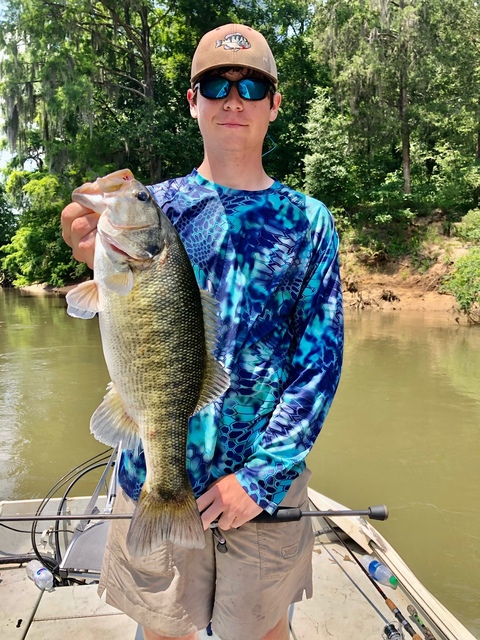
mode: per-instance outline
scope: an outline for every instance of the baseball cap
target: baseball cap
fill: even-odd
[[[206,72],[223,67],[246,67],[260,72],[272,81],[276,88],[278,83],[276,63],[269,46],[263,35],[252,28],[244,25],[231,23],[219,27],[205,34],[200,41],[193,57],[191,68],[191,82],[193,86],[200,76]]]

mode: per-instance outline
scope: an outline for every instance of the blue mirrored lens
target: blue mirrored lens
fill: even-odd
[[[247,100],[257,100],[262,99],[266,96],[268,89],[266,84],[262,81],[258,79],[244,79],[238,82],[238,90],[241,97]]]
[[[220,78],[212,78],[204,80],[200,84],[200,90],[202,95],[207,98],[212,99],[219,99],[223,98],[227,96],[230,90],[230,85],[229,81],[223,78],[219,77]]]
[[[203,97],[210,99],[221,99],[227,97],[232,86],[236,86],[240,96],[246,100],[261,100],[265,98],[268,92],[269,85],[261,79],[251,78],[246,78],[239,81],[231,81],[222,77],[210,77],[202,80],[199,84],[200,92]]]

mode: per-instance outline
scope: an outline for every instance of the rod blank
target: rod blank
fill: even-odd
[[[364,516],[370,519],[385,521],[388,517],[388,508],[384,505],[377,505],[363,510],[341,510],[337,511],[333,510],[323,511],[303,511],[298,508],[280,507],[271,515],[264,511],[252,520],[252,522],[265,523],[270,523],[292,521],[297,521],[304,517],[327,517],[350,516]]]
[[[304,517],[327,517],[350,516],[364,516],[374,520],[386,520],[388,517],[388,508],[384,505],[378,505],[362,510],[355,510],[303,511],[298,508],[280,507],[272,515],[264,511],[250,522],[265,523],[271,523],[293,521],[297,521]],[[0,516],[0,524],[8,522],[57,521],[96,520],[132,519],[132,514],[93,513],[95,514],[72,514],[68,515],[64,514],[36,515],[12,515]]]

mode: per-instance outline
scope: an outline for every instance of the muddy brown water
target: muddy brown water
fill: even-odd
[[[430,591],[451,610],[476,637],[480,637],[480,327],[458,326],[449,314],[404,311],[400,313],[374,312],[349,313],[346,317],[346,348],[343,375],[334,404],[308,462],[313,472],[312,486],[351,508],[362,508],[383,502],[389,507],[390,519],[376,525]],[[89,434],[89,419],[104,394],[108,376],[103,360],[97,322],[72,319],[66,315],[64,298],[24,296],[15,291],[0,291],[0,500],[44,497],[59,478],[81,463],[106,449]],[[97,476],[92,472],[75,488],[76,495],[93,490]]]

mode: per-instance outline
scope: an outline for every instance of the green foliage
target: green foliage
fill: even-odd
[[[473,322],[480,318],[480,247],[473,247],[468,253],[457,260],[455,266],[453,273],[447,276],[442,286],[442,290],[455,296],[461,312],[465,313]]]
[[[349,154],[348,118],[339,112],[332,97],[332,91],[326,88],[317,88],[314,98],[311,103],[306,129],[307,153],[305,157],[305,186],[309,194],[322,200],[329,206],[342,206],[350,209],[359,204],[354,192],[359,185],[355,183],[355,167]]]
[[[2,270],[6,278],[18,287],[37,282],[47,282],[55,286],[60,286],[87,274],[87,268],[73,260],[70,250],[62,239],[59,221],[59,213],[69,200],[68,195],[56,176],[39,172],[14,172],[10,177],[7,189],[22,205],[23,211],[19,227],[8,243],[4,244],[0,249],[3,255]]]
[[[58,284],[80,275],[60,235],[59,216],[73,189],[84,181],[127,166],[142,180],[151,183],[187,173],[202,160],[202,141],[186,102],[191,57],[202,33],[229,20],[253,25],[265,34],[276,57],[283,100],[280,115],[269,130],[277,146],[264,160],[268,173],[324,201],[334,211],[341,234],[362,247],[367,262],[409,254],[422,270],[431,258],[423,243],[421,218],[434,212],[447,234],[451,228],[467,241],[477,241],[474,222],[457,223],[465,213],[478,207],[480,198],[480,71],[477,36],[480,31],[480,5],[474,0],[340,0],[235,0],[183,0],[173,3],[139,0],[115,3],[110,0],[65,0],[56,3],[39,0],[6,0],[0,23],[0,99],[9,146],[14,155],[6,172],[5,194],[0,193],[2,266],[16,282],[39,280]]]
[[[9,243],[15,232],[16,226],[16,221],[15,216],[7,200],[7,197],[3,185],[0,183],[0,263],[5,254],[2,248],[5,244]],[[3,282],[6,278],[0,267],[0,282]]]
[[[455,225],[455,235],[461,239],[470,242],[475,242],[480,243],[480,209],[476,208],[476,209],[471,210],[462,218],[460,222]]]

